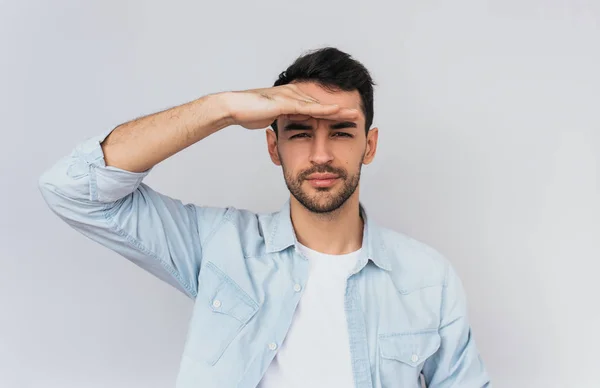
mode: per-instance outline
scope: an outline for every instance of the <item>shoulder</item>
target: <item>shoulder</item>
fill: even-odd
[[[207,206],[193,205],[194,209],[200,220],[201,221],[206,221],[206,219],[218,219],[222,222],[227,222],[238,227],[247,227],[258,222],[260,218],[265,216],[247,209],[239,208],[232,206],[225,206],[221,207],[213,206]]]
[[[384,254],[391,269],[391,276],[397,280],[396,284],[400,286],[400,291],[409,292],[416,289],[435,286],[441,286],[445,285],[447,275],[449,270],[451,270],[451,264],[445,255],[432,246],[415,238],[401,232],[379,226],[377,226],[377,234],[379,235],[381,250],[381,254]]]
[[[253,257],[262,256],[265,252],[266,245],[273,241],[275,237],[279,232],[278,229],[285,229],[277,226],[281,223],[278,217],[278,212],[258,212],[248,209],[231,206],[220,208],[202,208],[204,226],[208,219],[214,227],[210,227],[210,235],[205,240],[222,247],[225,245],[236,245],[242,249],[244,256],[249,257]],[[202,233],[202,226],[200,230]]]

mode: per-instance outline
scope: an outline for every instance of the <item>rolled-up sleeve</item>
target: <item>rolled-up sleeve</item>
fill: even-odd
[[[149,172],[136,173],[106,165],[101,144],[111,131],[89,139],[76,146],[69,155],[61,159],[39,177],[39,188],[45,201],[51,210],[70,226],[87,237],[114,251],[193,298],[197,295],[197,279],[202,257],[202,246],[224,218],[227,208],[202,207],[191,204],[184,204],[179,200],[161,194],[142,182]]]
[[[445,283],[443,287],[441,321],[439,332],[441,339],[441,344],[438,352],[426,361],[423,370],[427,388],[492,388],[491,383],[483,361],[477,348],[467,314],[467,304],[465,292],[461,281],[452,266],[448,265]]]

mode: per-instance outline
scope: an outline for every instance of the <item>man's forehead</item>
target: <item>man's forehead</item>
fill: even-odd
[[[278,117],[278,125],[283,126],[294,123],[309,125],[313,125],[319,122],[327,122],[331,125],[342,122],[347,123],[353,123],[358,126],[362,125],[360,124],[362,118],[357,119],[353,120],[330,120],[323,118],[316,118],[311,116],[305,115],[282,115]]]

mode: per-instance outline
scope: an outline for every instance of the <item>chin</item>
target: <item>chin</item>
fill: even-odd
[[[309,209],[314,212],[321,213],[328,213],[336,210],[340,208],[343,204],[338,200],[334,197],[328,195],[325,197],[319,197],[318,195],[307,197],[311,199],[304,201],[305,206]]]

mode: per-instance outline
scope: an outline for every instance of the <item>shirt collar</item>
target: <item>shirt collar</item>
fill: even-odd
[[[288,198],[279,211],[274,214],[267,228],[267,235],[265,239],[267,252],[272,253],[281,251],[291,246],[295,246],[297,241],[290,214],[290,201]],[[363,239],[363,251],[366,255],[366,259],[371,261],[380,268],[390,272],[391,268],[380,228],[368,217],[365,209],[361,202],[359,205],[361,214],[364,220]]]

